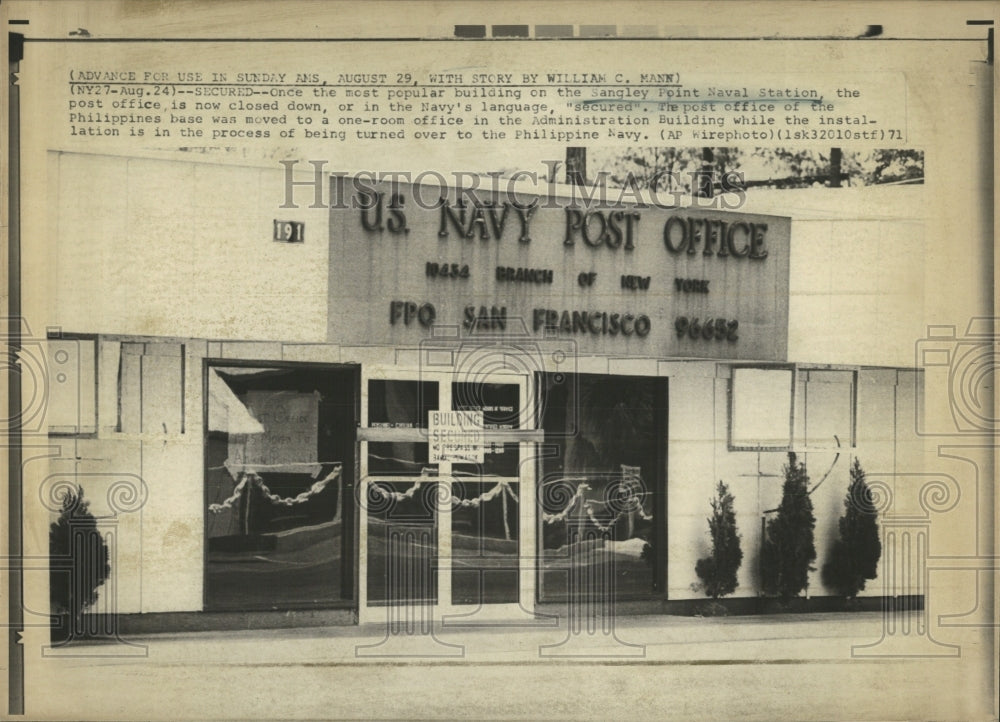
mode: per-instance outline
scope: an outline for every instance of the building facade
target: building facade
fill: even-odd
[[[705,597],[694,565],[709,552],[709,503],[720,479],[732,492],[744,556],[734,597],[751,603],[762,593],[760,549],[764,524],[778,505],[789,451],[807,464],[819,571],[833,545],[854,458],[877,478],[919,469],[924,448],[917,433],[922,379],[898,339],[919,337],[920,313],[909,308],[923,269],[891,260],[918,225],[902,221],[913,202],[903,188],[898,218],[877,210],[844,220],[828,198],[802,212],[788,195],[771,195],[757,207],[690,202],[679,206],[616,193],[589,201],[564,188],[553,194],[475,192],[425,179],[409,184],[325,173],[306,164],[268,167],[50,152],[54,212],[47,229],[55,265],[47,268],[47,372],[53,381],[46,422],[56,453],[37,476],[41,504],[61,482],[78,483],[112,536],[112,580],[101,589],[101,610],[134,618],[180,613],[292,613],[292,619],[384,620],[387,607],[418,602],[437,616],[518,620],[595,592],[629,611],[672,611]],[[892,594],[922,594],[903,563],[887,571],[884,558],[878,576],[897,575]],[[805,594],[816,599],[833,595],[815,570]],[[862,594],[884,595],[879,582]]]

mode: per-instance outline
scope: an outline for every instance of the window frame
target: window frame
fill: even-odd
[[[803,404],[808,404],[808,372],[841,372],[850,373],[849,413],[848,430],[849,438],[845,444],[843,438],[838,445],[818,445],[810,444],[806,426],[808,418],[808,409],[804,406],[803,411],[801,445],[793,438],[793,450],[797,452],[830,451],[841,449],[857,449],[857,415],[860,368],[852,366],[818,365],[797,365],[797,371],[805,372],[806,376],[803,398]]]
[[[794,364],[739,364],[730,366],[727,388],[727,447],[729,452],[754,451],[778,451],[785,452],[793,450],[795,439],[795,425],[796,391],[798,383],[798,367]],[[783,445],[768,445],[762,444],[752,445],[735,443],[734,436],[735,390],[736,371],[743,369],[766,371],[790,371],[790,394],[789,417],[787,443]]]
[[[731,452],[753,452],[764,451],[801,453],[842,449],[854,449],[857,445],[857,424],[858,392],[860,367],[845,365],[791,363],[787,364],[734,364],[729,367],[727,390],[727,450]],[[734,400],[735,372],[740,369],[791,371],[788,444],[784,445],[751,445],[734,442]],[[839,445],[810,445],[804,428],[807,412],[803,407],[801,419],[798,410],[798,403],[807,401],[807,391],[804,387],[800,399],[799,390],[800,383],[809,384],[808,375],[812,371],[846,372],[851,374],[849,401],[849,438],[845,444],[843,439]],[[801,434],[799,428],[800,419],[802,423]]]
[[[334,361],[299,361],[262,358],[229,357],[210,355],[201,358],[201,409],[197,412],[201,414],[202,473],[202,508],[207,508],[208,503],[205,473],[209,460],[208,430],[209,424],[209,370],[218,367],[263,368],[343,372],[350,375],[352,391],[352,414],[356,423],[360,416],[362,366],[358,363]],[[342,517],[343,537],[342,567],[340,571],[340,584],[349,591],[338,601],[324,601],[318,604],[293,604],[283,608],[282,612],[309,611],[324,609],[345,609],[358,610],[359,578],[358,551],[358,505],[355,500],[357,484],[358,446],[355,438],[353,445],[353,460],[343,459],[344,470],[350,469],[353,478],[349,482],[343,478],[345,507]],[[207,538],[203,536],[202,559],[202,611],[223,614],[250,614],[273,610],[272,606],[246,605],[237,609],[209,604],[209,554]],[[203,521],[202,535],[206,534]]]

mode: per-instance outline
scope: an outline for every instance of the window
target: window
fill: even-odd
[[[454,382],[452,386],[452,405],[455,410],[483,411],[483,421],[485,429],[519,429],[520,402],[518,386],[513,384]],[[492,443],[487,445],[482,464],[452,464],[453,473],[459,476],[493,476],[518,477],[519,454],[518,443]]]
[[[437,582],[433,567],[438,552],[437,483],[420,478],[425,473],[436,472],[437,465],[429,465],[428,443],[424,440],[407,441],[368,441],[367,446],[368,476],[413,477],[413,481],[383,480],[370,484],[367,490],[367,596],[369,604],[397,603],[403,601],[431,602],[437,599]],[[368,426],[377,429],[425,429],[429,412],[439,408],[439,382],[433,381],[369,379],[368,384]]]
[[[368,383],[368,410],[369,426],[375,428],[408,429],[426,428],[429,411],[438,409],[438,381],[392,380],[370,379]],[[425,441],[373,442],[368,443],[368,474],[418,474],[428,466],[428,445]]]
[[[539,575],[541,601],[556,601],[575,595],[591,595],[603,591],[592,584],[612,584],[616,599],[649,597],[661,584],[665,546],[664,521],[659,511],[665,487],[666,391],[665,379],[602,375],[576,374],[568,379],[549,373],[545,376],[544,447],[537,495],[541,517],[539,521],[542,568]]]
[[[793,384],[793,370],[778,368],[756,368],[736,367],[732,372],[730,404],[730,447],[736,449],[787,449],[791,447]]]
[[[800,387],[803,398],[801,423],[796,425],[804,439],[805,447],[811,449],[825,449],[854,446],[855,433],[856,373],[848,370],[810,370],[799,370]]]
[[[459,604],[517,603],[518,599],[519,465],[520,455],[518,442],[487,443],[482,464],[452,464],[452,473],[461,480],[452,485],[453,508],[451,517],[453,558],[452,585],[452,603]],[[489,431],[520,428],[520,388],[516,383],[452,382],[451,387],[453,410],[482,411],[484,427]]]
[[[857,372],[849,369],[767,368],[736,367],[732,370],[730,401],[730,450],[834,449],[854,446],[855,434]]]
[[[206,548],[205,604],[207,609],[283,609],[346,605],[353,598],[353,478],[357,372],[352,368],[288,364],[269,366],[208,365],[207,369],[207,426],[205,430],[205,524]]]

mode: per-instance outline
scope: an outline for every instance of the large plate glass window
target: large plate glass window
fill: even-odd
[[[549,374],[545,376],[544,440],[538,493],[541,535],[542,567],[540,577],[542,601],[556,601],[572,596],[610,594],[617,598],[635,598],[650,595],[662,584],[665,533],[660,508],[665,487],[666,393],[665,379],[588,374]],[[573,580],[591,581],[601,588],[570,589]]]
[[[239,610],[304,608],[348,604],[353,598],[353,488],[356,372],[350,368],[219,365],[207,366],[207,393],[205,475],[206,503],[206,608]]]

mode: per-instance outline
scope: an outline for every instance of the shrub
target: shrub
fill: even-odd
[[[873,502],[871,490],[866,481],[866,475],[856,457],[850,472],[850,483],[844,503],[845,512],[839,521],[839,537],[833,544],[829,558],[822,571],[824,584],[851,599],[865,588],[866,580],[876,578],[878,561],[881,555],[881,546],[876,509]]]
[[[61,511],[57,521],[50,525],[49,539],[50,559],[50,602],[54,613],[69,614],[69,622],[79,619],[85,609],[97,602],[98,588],[104,584],[110,573],[108,546],[97,528],[97,520],[89,510],[89,503],[83,499],[83,489],[78,486],[75,491],[67,492],[63,498]]]
[[[738,585],[737,574],[743,559],[733,506],[734,498],[724,483],[720,480],[717,489],[717,496],[711,500],[712,515],[707,519],[712,543],[711,555],[698,560],[696,564],[696,573],[702,581],[706,595],[716,599],[733,592]]]
[[[794,452],[788,452],[788,463],[784,468],[784,482],[781,502],[775,517],[768,521],[762,545],[762,579],[765,592],[786,598],[798,595],[808,585],[808,575],[816,558],[813,534],[815,523],[812,504],[808,491],[808,477],[804,463],[799,463]]]

